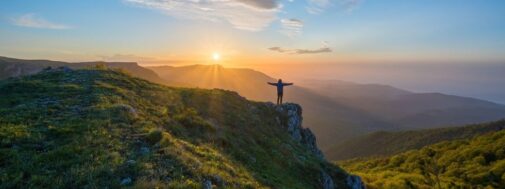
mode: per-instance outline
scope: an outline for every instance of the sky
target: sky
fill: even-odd
[[[105,60],[112,61],[167,62],[177,63],[184,62],[213,63],[213,54],[219,53],[221,64],[239,65],[249,63],[338,63],[361,62],[502,62],[505,58],[505,2],[498,0],[481,1],[469,0],[279,0],[83,0],[1,0],[0,5],[0,55],[23,58],[40,58],[73,61]]]
[[[440,92],[486,99],[505,104],[505,64],[505,1],[498,0],[276,0],[54,0],[1,0],[0,5],[0,56],[30,59],[46,59],[76,62],[81,61],[134,61],[146,65],[221,64],[230,67],[247,67],[256,69],[275,77],[283,77],[287,80],[314,79],[335,79],[359,82],[388,84],[417,92]]]

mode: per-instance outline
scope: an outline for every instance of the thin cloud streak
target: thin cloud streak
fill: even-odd
[[[282,25],[282,29],[280,32],[290,37],[295,37],[301,35],[304,24],[302,20],[292,18],[290,19],[281,19],[280,21]]]
[[[286,49],[279,47],[270,47],[269,50],[281,53],[292,54],[312,54],[327,53],[332,52],[332,49],[328,47],[323,47],[316,49]]]
[[[36,17],[35,14],[26,14],[19,17],[15,18],[11,20],[12,24],[16,25],[17,26],[33,28],[46,29],[53,29],[57,30],[70,29],[71,27],[66,25],[54,23],[39,17]]]
[[[329,8],[335,5],[340,9],[344,9],[346,11],[352,11],[364,0],[307,0],[308,5],[306,7],[306,11],[311,14],[320,14],[324,12]]]

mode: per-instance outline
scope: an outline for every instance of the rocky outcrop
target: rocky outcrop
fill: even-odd
[[[329,176],[326,172],[322,171],[321,174],[321,184],[323,189],[334,189],[335,187],[333,180],[330,175]]]
[[[349,175],[346,180],[346,183],[349,188],[354,189],[365,189],[365,184],[364,184],[359,176]]]
[[[286,103],[281,106],[277,106],[276,109],[277,111],[282,113],[287,116],[287,123],[283,125],[286,127],[287,131],[295,141],[299,142],[305,146],[313,153],[318,157],[324,160],[324,156],[321,150],[317,147],[316,140],[315,136],[309,128],[302,128],[302,121],[303,120],[302,113],[302,108],[297,104],[290,103]]]
[[[303,120],[302,113],[302,109],[300,105],[292,103],[287,103],[280,106],[275,106],[276,110],[285,116],[284,122],[280,121],[284,119],[276,119],[284,126],[291,137],[295,141],[299,142],[315,155],[325,161],[326,161],[322,152],[317,146],[316,141],[316,137],[309,128],[302,128],[302,121]],[[345,182],[348,188],[355,189],[365,189],[365,184],[361,180],[359,176],[350,175],[346,178]],[[321,171],[321,176],[320,180],[322,189],[335,189],[336,186],[334,182],[332,177],[326,171]]]

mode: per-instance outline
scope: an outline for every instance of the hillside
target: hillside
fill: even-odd
[[[339,81],[317,81],[310,83],[297,83],[293,86],[287,87],[284,102],[295,102],[302,105],[305,111],[305,124],[318,136],[318,144],[324,152],[329,152],[329,148],[350,139],[377,131],[392,131],[433,128],[491,121],[505,118],[505,106],[481,100],[434,93],[415,93],[385,85],[373,84],[361,84]],[[210,89],[218,88],[234,91],[250,100],[263,101],[275,101],[275,88],[265,83],[277,80],[276,79],[257,71],[249,69],[228,68],[218,65],[199,65],[174,67],[166,66],[144,68],[134,63],[114,63],[104,62],[70,63],[42,60],[24,60],[0,57],[0,79],[9,77],[36,73],[48,66],[56,67],[63,66],[74,68],[83,68],[102,64],[111,67],[124,69],[133,75],[154,82],[171,86],[196,87]],[[289,81],[289,77],[284,79]]]
[[[422,129],[443,127],[449,125],[453,126],[492,121],[505,118],[505,105],[495,103],[483,100],[438,93],[416,93],[400,89],[385,85],[373,84],[361,84],[349,82],[329,80],[325,81],[306,81],[301,84],[314,92],[332,99],[338,103],[364,111],[371,115],[390,123],[397,125],[405,129]]]
[[[329,149],[326,154],[326,157],[331,160],[341,160],[361,157],[378,156],[391,155],[414,149],[419,149],[425,146],[436,143],[448,140],[462,139],[466,139],[489,132],[494,132],[505,129],[505,120],[499,120],[501,121],[479,124],[475,124],[462,127],[441,128],[410,131],[388,132],[383,131],[371,133],[363,136],[352,139]]]
[[[296,84],[285,88],[284,102],[295,102],[303,106],[306,113],[304,116],[306,125],[315,133],[318,138],[318,143],[323,150],[332,145],[365,133],[381,130],[394,130],[399,129],[394,125],[370,115],[366,112],[357,109],[334,101],[327,97],[313,92]],[[249,99],[263,101],[276,101],[276,88],[266,84],[268,82],[274,82],[278,80],[265,74],[251,69],[235,68],[225,68],[219,65],[194,65],[174,67],[170,66],[148,67],[153,70],[162,78],[167,81],[183,83],[185,87],[196,87],[212,89],[217,88],[235,91],[241,95]]]
[[[297,83],[293,86],[286,88],[285,100],[300,103],[307,110],[305,115],[307,124],[318,137],[321,148],[327,153],[332,153],[329,148],[352,138],[376,131],[392,131],[434,128],[491,121],[505,118],[505,106],[482,100],[434,93],[416,93],[381,84],[361,84],[349,82],[332,80],[331,81],[317,80]],[[225,68],[219,65],[194,65],[177,67],[169,66],[150,67],[161,77],[167,81],[186,83],[186,87],[219,88],[236,91],[249,99],[267,101],[275,101],[275,88],[264,83],[277,80],[260,72],[249,69]]]
[[[505,184],[505,130],[486,134],[470,139],[449,141],[427,146],[419,150],[414,150],[385,158],[375,158],[367,160],[356,159],[339,163],[347,170],[359,175],[363,178],[368,188],[372,189],[379,188],[424,188],[428,189],[433,188],[503,188]]]
[[[209,188],[213,186],[223,188],[361,188],[359,178],[350,176],[336,166],[326,162],[315,144],[315,137],[309,130],[301,127],[301,107],[291,103],[278,108],[271,104],[249,101],[233,92],[216,90],[171,88],[132,77],[120,71],[113,71],[100,67],[96,69],[73,70],[65,69],[52,69],[33,75],[0,81],[0,188],[84,188],[131,186],[142,188]]]
[[[15,77],[33,74],[37,73],[48,67],[56,68],[62,66],[76,69],[89,67],[93,67],[97,65],[103,65],[112,68],[118,68],[126,70],[134,76],[142,78],[148,80],[152,82],[161,83],[167,83],[156,74],[156,73],[149,69],[140,66],[136,63],[132,62],[82,62],[72,63],[59,61],[43,60],[27,60],[4,57],[0,57],[0,79],[5,79],[11,77]]]

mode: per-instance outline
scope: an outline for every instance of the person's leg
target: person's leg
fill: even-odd
[[[280,95],[278,93],[277,101],[277,105],[279,105],[279,104],[280,100],[279,102],[280,98]]]
[[[280,94],[280,104],[282,105],[283,94]]]

